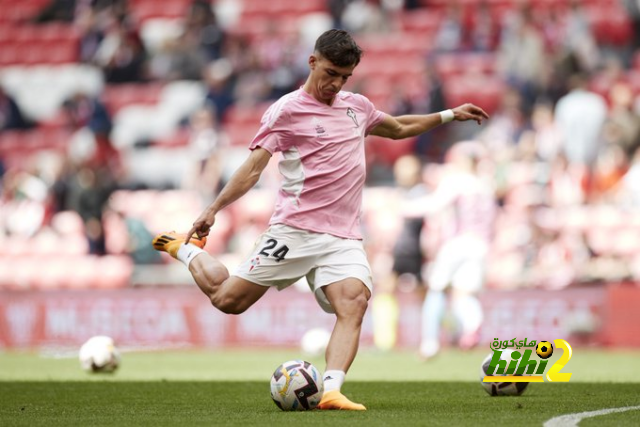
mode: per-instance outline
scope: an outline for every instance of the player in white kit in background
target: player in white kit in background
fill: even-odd
[[[305,276],[321,308],[336,315],[336,322],[326,351],[325,392],[318,409],[366,410],[364,405],[352,402],[340,392],[345,376],[357,353],[362,322],[372,291],[371,271],[363,247],[360,226],[362,192],[365,180],[364,138],[369,134],[396,139],[417,136],[445,122],[475,120],[479,124],[489,116],[478,106],[467,104],[438,113],[393,117],[377,110],[365,96],[341,90],[360,61],[362,51],[346,31],[330,29],[318,38],[308,61],[310,73],[303,87],[282,97],[269,108],[262,118],[260,130],[250,145],[250,154],[216,198],[196,220],[186,235],[173,232],[159,234],[152,243],[156,249],[167,252],[185,264],[199,287],[217,309],[230,314],[240,314],[260,299],[270,287],[285,288]],[[241,197],[255,185],[273,154],[281,153],[279,167],[283,180],[269,228],[262,236],[255,249],[231,276],[223,264],[202,249],[218,212]]]
[[[437,354],[440,348],[441,325],[447,304],[446,290],[449,289],[453,315],[457,322],[459,338],[458,343],[461,348],[470,348],[477,344],[479,330],[483,319],[483,311],[477,295],[484,286],[485,261],[490,242],[493,236],[497,208],[494,189],[488,178],[483,177],[479,170],[479,165],[485,149],[477,142],[463,142],[454,145],[449,154],[449,163],[442,179],[433,193],[413,203],[406,209],[413,214],[429,214],[449,209],[451,221],[447,226],[448,234],[444,239],[430,268],[427,283],[428,291],[422,308],[422,338],[419,352],[422,358],[427,359]]]

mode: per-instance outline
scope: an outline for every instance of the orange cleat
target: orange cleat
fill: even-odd
[[[177,259],[178,248],[186,241],[187,235],[186,233],[180,234],[173,231],[159,234],[153,239],[152,243],[155,249],[159,251],[163,251],[168,253],[173,257]],[[193,234],[189,242],[202,249],[206,243],[206,237],[200,238]]]
[[[355,403],[351,401],[338,390],[332,390],[334,391],[325,392],[317,408],[321,410],[353,410],[362,411],[367,410],[365,406],[361,404]]]

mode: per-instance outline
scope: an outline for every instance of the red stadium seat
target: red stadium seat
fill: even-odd
[[[457,76],[444,81],[444,86],[445,96],[449,105],[459,105],[466,102],[470,102],[482,107],[487,113],[491,114],[499,108],[504,90],[505,84],[500,78],[496,77],[481,76],[476,78],[470,78],[473,76]]]
[[[161,83],[128,83],[130,84],[107,85],[103,90],[102,99],[111,114],[115,114],[121,109],[126,106],[136,104],[153,105],[159,102],[163,86]]]
[[[400,21],[403,31],[414,33],[414,36],[423,35],[425,38],[433,36],[438,30],[442,21],[443,15],[442,10],[426,8],[409,11],[404,11],[400,16]]]
[[[97,288],[110,289],[123,288],[128,286],[133,272],[133,263],[130,257],[126,256],[118,256],[108,255],[100,257],[96,260],[96,266],[91,283]]]
[[[235,105],[227,109],[223,120],[225,125],[230,126],[255,126],[260,124],[263,115],[271,104],[272,103],[263,103],[253,106],[241,106]]]
[[[240,146],[248,146],[255,136],[261,124],[257,123],[254,125],[244,125],[246,126],[233,125],[225,126],[224,130],[228,137],[231,145]]]

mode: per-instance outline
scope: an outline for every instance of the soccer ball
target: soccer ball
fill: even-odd
[[[121,360],[120,354],[112,338],[105,336],[94,336],[84,343],[81,347],[79,353],[79,359],[82,368],[89,372],[112,373],[118,368]]]
[[[323,328],[315,328],[307,331],[303,336],[301,340],[301,349],[306,355],[313,356],[318,356],[324,353],[331,337],[331,333],[327,330]]]
[[[548,359],[553,353],[553,347],[551,343],[547,341],[540,341],[536,346],[536,354],[542,359]]]
[[[319,403],[322,397],[324,389],[323,381],[319,372],[313,365],[308,362],[300,360],[292,360],[284,363],[277,368],[273,374],[271,380],[271,395],[272,399],[279,408],[284,411],[298,411],[314,409]]]
[[[493,357],[493,353],[490,353],[483,361],[481,366],[480,377],[481,385],[488,394],[492,396],[519,396],[526,390],[530,383],[526,382],[483,382],[484,377],[487,375],[487,370]],[[501,359],[507,361],[507,366],[511,359],[512,350],[502,350]],[[492,375],[499,375],[495,373]],[[503,376],[507,374],[502,374]]]

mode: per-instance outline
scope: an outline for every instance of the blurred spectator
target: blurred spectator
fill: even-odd
[[[599,62],[599,51],[592,33],[589,22],[585,14],[580,0],[571,0],[570,4],[570,8],[565,22],[562,26],[564,33],[563,37],[565,53],[576,58],[580,72],[590,72],[594,71]]]
[[[2,186],[0,190],[0,233],[6,235],[21,236],[25,238],[34,236],[45,223],[46,211],[46,202],[48,195],[48,190],[44,181],[38,177],[34,171],[21,171],[11,170],[5,173],[1,182]]]
[[[412,114],[419,113],[425,113],[445,110],[449,107],[446,100],[443,81],[434,64],[435,60],[428,58],[425,62],[424,83],[427,89],[425,98],[422,102],[413,100],[409,106]],[[440,126],[425,134],[419,136],[416,145],[416,149],[415,153],[419,156],[436,160],[441,160],[450,140],[449,133],[452,127]],[[435,150],[437,155],[428,155]]]
[[[150,61],[150,73],[153,78],[163,80],[198,80],[202,79],[202,72],[206,64],[206,59],[199,45],[194,32],[185,31],[178,38],[165,40],[158,53],[156,53]]]
[[[494,51],[498,43],[499,36],[498,27],[488,3],[486,0],[481,0],[473,13],[467,14],[467,23],[463,26],[466,30],[465,39],[465,45],[474,51],[487,52]]]
[[[267,76],[268,81],[271,87],[269,99],[277,99],[286,94],[296,89],[304,80],[306,73],[306,68],[298,69],[297,62],[299,51],[298,36],[287,36],[279,34],[275,25],[271,23],[263,39],[257,42],[255,48],[257,57],[260,67]]]
[[[236,104],[243,106],[252,106],[269,98],[271,88],[268,77],[261,68],[259,57],[253,45],[250,44],[248,40],[242,37],[235,37],[229,39],[226,50],[227,58],[233,66],[235,80],[233,96]]]
[[[7,130],[22,130],[32,127],[32,123],[24,117],[18,105],[12,97],[4,91],[2,87],[0,87],[0,131]]]
[[[531,144],[537,158],[545,162],[552,162],[561,150],[561,139],[559,131],[555,124],[553,114],[553,108],[551,104],[544,102],[534,104],[531,116],[531,128],[524,131],[521,135],[518,145],[522,146],[528,143]]]
[[[628,160],[625,153],[620,146],[612,145],[607,145],[602,148],[599,153],[594,164],[590,200],[597,203],[612,203],[614,196],[614,189],[617,188],[621,180],[627,171],[628,167]]]
[[[207,86],[207,91],[205,103],[216,114],[217,122],[221,123],[228,108],[233,105],[234,101],[233,95],[234,89],[233,71],[231,63],[225,59],[220,59],[210,64],[204,71],[204,80]]]
[[[620,0],[623,4],[632,23],[633,31],[632,47],[634,51],[640,48],[640,3],[636,0]]]
[[[110,25],[95,55],[95,63],[103,69],[106,81],[110,83],[137,82],[145,80],[146,76],[146,53],[142,42],[137,32],[128,21],[126,18],[121,20],[114,20]]]
[[[633,155],[630,166],[622,179],[616,195],[618,205],[629,208],[640,208],[640,148],[638,148]]]
[[[343,15],[347,7],[352,0],[327,0],[327,8],[332,19],[333,23],[332,27],[339,29],[345,29],[342,21]]]
[[[72,210],[77,212],[83,220],[90,254],[101,255],[106,255],[105,235],[103,223],[103,213],[111,194],[116,188],[116,183],[108,167],[92,168],[85,165],[80,165],[76,172],[65,177],[66,195],[64,210]]]
[[[346,7],[342,14],[341,20],[342,24],[346,30],[356,34],[364,34],[368,33],[377,34],[388,31],[389,21],[384,12],[385,10],[382,6],[379,1],[373,0],[351,0]]]
[[[68,127],[75,132],[72,141],[71,149],[78,155],[74,158],[81,158],[93,165],[108,165],[114,172],[119,170],[120,164],[120,154],[113,146],[110,137],[112,122],[106,107],[96,98],[91,97],[83,92],[78,92],[63,103],[63,109],[65,113]]]
[[[67,118],[67,124],[71,129],[76,130],[83,127],[88,127],[94,134],[107,137],[111,131],[112,123],[106,108],[98,99],[94,98],[83,92],[77,92],[71,97],[63,102],[63,108]]]
[[[561,133],[563,150],[570,164],[574,164],[586,168],[588,178],[600,146],[602,128],[607,115],[607,106],[605,100],[599,95],[588,90],[586,76],[579,74],[571,76],[570,85],[571,91],[560,99],[556,105],[555,114],[556,123]]]
[[[526,5],[520,8],[517,13],[502,31],[501,41],[498,50],[498,68],[505,79],[521,93],[524,111],[528,112],[542,89],[544,78],[546,60],[543,37],[533,22],[530,7]]]
[[[149,230],[143,219],[131,215],[109,206],[104,215],[104,222],[107,235],[107,246],[110,253],[120,254],[122,253],[130,256],[134,264],[138,265],[161,264],[163,261],[161,255],[148,243],[153,239],[153,235]]]
[[[479,133],[478,138],[490,149],[494,151],[501,150],[514,145],[519,139],[526,127],[526,115],[523,109],[523,100],[522,96],[518,90],[513,88],[507,88],[503,94],[500,107],[492,116],[485,127]]]
[[[76,0],[52,0],[31,20],[36,23],[43,23],[55,21],[69,22],[73,22],[75,17],[76,4]]]
[[[608,117],[604,125],[604,143],[619,146],[629,159],[640,145],[640,118],[633,109],[634,96],[633,91],[628,83],[619,82],[613,85],[609,92],[609,97],[611,105]]]
[[[210,1],[200,0],[194,0],[189,8],[184,25],[185,33],[186,38],[194,41],[201,53],[203,60],[207,62],[221,58],[225,39],[225,34],[218,22]]]
[[[189,169],[190,174],[185,177],[183,187],[200,191],[204,199],[212,199],[218,193],[221,183],[221,165],[223,153],[223,148],[226,144],[225,136],[219,131],[215,113],[208,109],[204,108],[194,113],[190,120],[190,133],[189,144],[195,164]]]
[[[551,206],[558,208],[583,204],[586,200],[585,188],[587,179],[585,169],[579,165],[571,164],[567,159],[565,154],[561,151],[552,162],[550,166],[550,174],[548,183],[549,197],[549,202]]]
[[[434,40],[434,47],[435,51],[450,52],[460,51],[463,46],[463,31],[462,10],[458,2],[448,2],[446,8],[444,17],[440,24]]]

